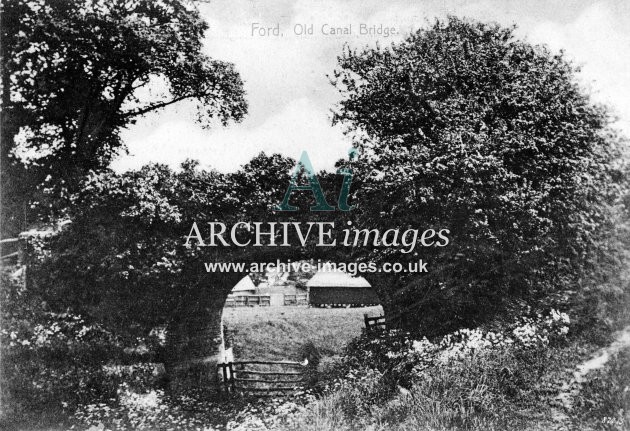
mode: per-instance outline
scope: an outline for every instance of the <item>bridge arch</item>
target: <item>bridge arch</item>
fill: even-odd
[[[166,366],[170,390],[176,393],[182,393],[191,389],[195,389],[211,394],[219,392],[219,378],[217,370],[223,343],[222,324],[222,314],[226,300],[234,285],[247,274],[245,271],[207,275],[199,283],[199,288],[185,299],[167,331]],[[364,274],[379,296],[384,305],[383,291],[380,287],[382,282],[381,278]]]

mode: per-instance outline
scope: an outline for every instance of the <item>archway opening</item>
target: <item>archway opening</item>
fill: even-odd
[[[287,268],[275,268],[245,276],[236,283],[227,297],[222,311],[223,347],[220,354],[222,362],[299,362],[320,374],[335,366],[341,359],[347,345],[364,331],[366,326],[366,317],[383,316],[383,309],[375,291],[367,280],[359,274],[352,274],[313,260],[296,261]],[[270,369],[258,367],[252,373],[262,373]]]

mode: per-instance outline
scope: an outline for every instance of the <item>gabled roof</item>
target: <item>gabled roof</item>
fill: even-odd
[[[255,291],[256,287],[251,279],[249,275],[244,277],[233,287],[232,292],[251,291]]]
[[[320,270],[305,284],[309,287],[339,287],[362,288],[370,288],[371,286],[367,280],[363,277],[353,277],[342,271],[334,270],[326,271]]]

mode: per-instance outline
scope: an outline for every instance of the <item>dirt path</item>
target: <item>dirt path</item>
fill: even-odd
[[[594,370],[600,369],[609,361],[610,357],[614,355],[624,348],[630,345],[630,325],[622,330],[614,333],[614,340],[609,346],[602,348],[595,352],[592,358],[579,365],[573,374],[573,378],[564,384],[559,394],[556,398],[561,407],[555,407],[552,411],[553,420],[558,423],[567,424],[569,418],[568,413],[571,412],[573,405],[573,398],[579,393],[581,385],[585,380],[587,374]]]

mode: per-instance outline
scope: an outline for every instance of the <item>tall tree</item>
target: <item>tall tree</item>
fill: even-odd
[[[606,241],[613,228],[623,175],[616,161],[622,143],[610,126],[610,117],[604,107],[594,104],[576,82],[576,68],[561,55],[517,39],[513,29],[451,17],[411,34],[403,42],[383,48],[344,51],[332,80],[343,96],[333,119],[345,125],[363,154],[353,166],[364,184],[354,193],[358,223],[383,230],[391,228],[449,229],[450,244],[446,247],[422,246],[419,237],[417,253],[402,254],[389,248],[378,248],[363,258],[407,262],[422,258],[428,262],[429,275],[398,274],[382,280],[381,293],[391,311],[405,311],[409,327],[435,331],[448,330],[455,326],[477,324],[494,311],[504,310],[507,302],[576,285],[588,274],[614,262],[615,254]]]
[[[119,134],[121,129],[130,125],[140,116],[185,99],[196,100],[200,124],[209,127],[215,119],[224,124],[231,120],[241,121],[247,110],[241,78],[231,64],[209,58],[201,51],[206,25],[192,0],[118,0],[106,1],[84,0],[8,0],[1,3],[0,37],[2,76],[1,158],[2,176],[2,234],[13,234],[34,219],[30,204],[42,203],[44,190],[59,198],[73,192],[87,172],[103,170],[123,146]],[[165,87],[165,96],[156,98],[141,96],[142,90],[158,82]]]

